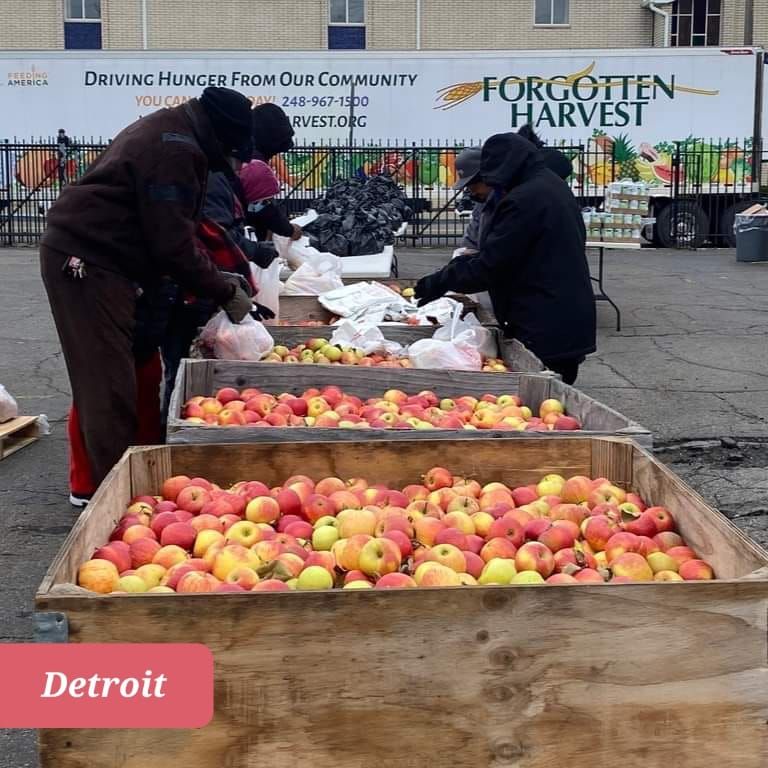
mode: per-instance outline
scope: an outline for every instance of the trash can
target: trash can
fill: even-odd
[[[768,214],[753,215],[742,213],[735,215],[734,230],[736,237],[736,260],[740,262],[763,262],[768,261]]]

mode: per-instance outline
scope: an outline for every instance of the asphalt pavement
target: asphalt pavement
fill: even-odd
[[[737,264],[731,250],[674,251],[607,251],[605,289],[622,310],[623,330],[616,332],[614,311],[604,302],[598,306],[599,350],[583,366],[577,386],[654,431],[659,455],[708,499],[763,545],[768,545],[768,319],[768,265]],[[52,433],[0,463],[0,642],[31,640],[33,597],[45,571],[78,514],[67,503],[67,453],[65,421],[70,399],[65,368],[39,275],[37,253],[32,249],[0,249],[0,381],[16,398],[23,414],[47,414]],[[0,732],[0,768],[38,768],[33,732]],[[402,277],[419,277],[446,262],[451,252],[444,249],[399,250]]]

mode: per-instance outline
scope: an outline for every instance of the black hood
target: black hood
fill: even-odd
[[[480,175],[483,181],[493,187],[508,189],[516,185],[519,181],[524,171],[534,163],[537,152],[537,148],[529,141],[514,133],[495,134],[487,139],[482,148]]]
[[[255,107],[252,112],[254,158],[266,161],[279,154],[293,147],[294,130],[286,113],[277,104],[267,103]]]

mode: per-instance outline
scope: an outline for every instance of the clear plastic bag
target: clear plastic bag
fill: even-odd
[[[305,261],[285,282],[283,293],[287,295],[319,295],[343,287],[341,276],[342,270],[341,259],[333,254],[317,252],[314,248],[306,248],[307,255]]]
[[[462,319],[459,312],[455,312],[450,323],[439,328],[433,335],[434,339],[464,343],[476,348],[482,357],[495,357],[498,352],[496,340],[493,332],[481,325],[474,313],[469,313]]]
[[[479,371],[482,367],[482,358],[479,352],[474,346],[460,340],[448,341],[431,338],[418,340],[409,346],[409,358],[414,368],[421,369],[437,369]]]
[[[394,354],[402,352],[403,348],[399,343],[387,340],[381,330],[376,325],[360,324],[345,320],[337,326],[332,335],[329,343],[340,347],[344,349],[351,348],[362,350],[365,354],[382,353],[389,353]]]
[[[268,268],[263,268],[251,263],[251,271],[256,285],[258,289],[258,293],[256,297],[258,303],[271,309],[275,314],[275,320],[279,319],[279,297],[281,288],[280,277],[281,265],[279,259],[275,259]]]
[[[233,324],[224,311],[219,311],[206,325],[202,330],[200,336],[201,341],[208,347],[213,350],[214,356],[218,359],[250,361],[258,361],[271,352],[274,346],[274,340],[263,324],[248,316],[239,324]]]
[[[9,421],[18,417],[18,406],[15,400],[1,383],[0,385],[0,423]]]

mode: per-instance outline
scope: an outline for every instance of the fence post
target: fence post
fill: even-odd
[[[11,247],[14,245],[14,237],[13,226],[14,222],[13,211],[13,182],[11,174],[10,147],[8,139],[5,139],[3,147],[3,154],[4,176],[7,187],[7,219],[8,223],[7,232],[7,245]]]

